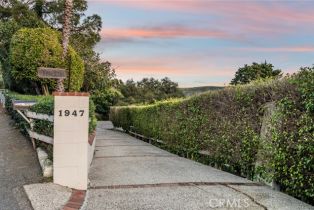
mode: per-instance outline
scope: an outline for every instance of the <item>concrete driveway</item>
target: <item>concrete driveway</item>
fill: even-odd
[[[248,180],[184,158],[179,157],[149,144],[134,138],[122,132],[111,130],[112,126],[109,122],[100,122],[98,125],[97,134],[96,153],[90,171],[90,189],[88,190],[84,209],[93,210],[115,209],[128,210],[164,210],[169,209],[173,210],[222,209],[288,209],[295,210],[314,209],[314,207],[304,203],[292,197]]]

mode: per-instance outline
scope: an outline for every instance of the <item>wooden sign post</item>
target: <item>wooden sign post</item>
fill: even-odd
[[[38,77],[41,78],[54,79],[61,80],[61,81],[66,78],[66,71],[65,69],[57,68],[53,68],[39,67],[38,70]],[[43,86],[45,94],[48,94],[48,90],[47,87]]]
[[[53,68],[39,67],[38,70],[38,77],[42,78],[59,79],[65,79],[66,77],[66,71],[65,69],[57,68]]]

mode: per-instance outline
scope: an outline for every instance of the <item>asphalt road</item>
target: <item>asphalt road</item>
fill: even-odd
[[[41,181],[41,171],[36,154],[31,145],[30,141],[21,134],[18,129],[14,128],[13,123],[9,116],[5,114],[3,109],[0,107],[0,210],[25,210],[32,209],[29,201],[23,189],[23,185],[33,183],[37,183]]]

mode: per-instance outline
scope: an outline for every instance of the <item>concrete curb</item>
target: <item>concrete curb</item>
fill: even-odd
[[[42,169],[43,176],[46,177],[52,177],[53,175],[53,166],[52,162],[48,157],[48,153],[47,155],[46,151],[39,147],[36,149],[39,162]]]

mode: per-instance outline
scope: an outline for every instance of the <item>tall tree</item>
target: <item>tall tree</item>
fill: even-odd
[[[10,44],[12,36],[21,28],[31,28],[44,27],[45,23],[38,18],[35,12],[29,8],[33,5],[25,3],[31,1],[19,0],[21,1],[13,0],[0,0],[0,62],[2,67],[3,77],[5,88],[10,88],[8,89],[16,90],[16,88],[24,86],[24,84],[15,84],[15,82],[11,77],[11,65],[9,57],[10,48]]]
[[[247,65],[246,63],[244,67],[239,68],[235,74],[235,76],[230,83],[231,84],[233,85],[250,83],[250,82],[258,79],[274,77],[281,76],[282,74],[281,70],[279,69],[274,69],[274,66],[271,64],[266,62],[266,61],[263,63],[257,63],[253,62],[252,65]]]
[[[71,21],[71,32],[70,43],[83,58],[88,59],[94,56],[92,48],[100,41],[100,32],[102,25],[101,16],[94,14],[90,16],[86,16],[85,12],[88,7],[86,0],[73,0],[73,5]],[[56,29],[61,31],[63,27],[64,18],[63,20],[64,8],[65,0],[59,0],[49,1],[45,0],[44,13],[43,18],[47,24]]]
[[[9,51],[9,45],[12,35],[19,29],[25,27],[50,27],[59,31],[62,32],[63,30],[65,7],[65,0],[0,0],[0,61],[2,65],[6,87],[14,89],[15,84],[11,85],[9,84],[12,82],[8,76],[10,71],[10,65],[7,54]],[[93,48],[100,40],[100,32],[102,25],[101,16],[94,14],[90,16],[84,14],[88,6],[86,0],[72,0],[73,7],[72,9],[70,25],[71,36],[69,38],[68,42],[83,59],[85,64],[85,69],[86,75],[85,87],[92,86],[87,83],[94,80],[88,77],[99,71],[104,62],[99,59],[95,59],[98,55],[94,52]],[[12,28],[13,26],[14,30],[7,30]],[[12,25],[12,27],[8,27],[7,25]],[[109,73],[108,76],[112,76]]]
[[[67,54],[69,41],[71,30],[71,21],[73,5],[73,1],[71,0],[65,0],[64,10],[63,23],[62,40],[63,52],[62,57],[64,61],[65,59]],[[64,91],[63,79],[58,79],[57,84],[57,91],[62,92]]]
[[[115,71],[110,62],[102,62],[98,54],[95,54],[94,56],[85,63],[85,69],[89,70],[85,71],[84,80],[83,90],[92,93],[98,90],[102,90],[109,89],[112,85],[113,87],[112,81],[115,77]]]
[[[121,92],[123,94],[124,98],[119,101],[121,105],[136,103],[152,103],[156,101],[174,97],[183,97],[183,93],[179,89],[177,83],[170,80],[170,79],[166,77],[160,80],[152,78],[143,78],[141,81],[135,82],[131,79],[126,81],[125,84],[120,84],[118,88]]]

